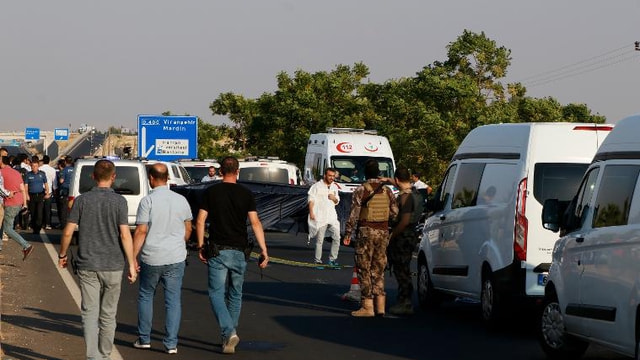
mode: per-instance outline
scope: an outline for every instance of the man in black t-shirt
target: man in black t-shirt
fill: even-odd
[[[213,310],[221,329],[222,341],[222,352],[228,354],[234,353],[239,340],[236,330],[240,314],[242,298],[242,289],[246,267],[246,260],[244,251],[248,246],[248,236],[246,224],[248,218],[261,251],[259,266],[264,269],[269,261],[263,229],[257,213],[255,199],[251,191],[236,182],[239,171],[239,164],[237,159],[233,157],[227,157],[222,161],[220,170],[223,177],[222,182],[209,187],[206,192],[196,220],[196,230],[200,260],[208,266],[208,291]],[[217,254],[209,258],[204,246],[205,221],[210,218],[208,246],[217,248]],[[228,286],[224,285],[228,278]]]

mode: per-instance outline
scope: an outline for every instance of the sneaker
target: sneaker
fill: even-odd
[[[170,354],[177,354],[178,352],[177,348],[172,348],[170,349],[165,349],[165,353]]]
[[[48,224],[45,228],[45,230],[50,230],[53,228],[49,225]]]
[[[238,344],[240,340],[238,336],[236,334],[232,335],[227,339],[223,340],[222,349],[222,353],[227,354],[231,354],[235,353],[235,348]]]
[[[23,252],[23,261],[25,261],[27,259],[34,249],[32,245],[29,245],[28,247],[22,250]]]
[[[329,260],[328,263],[329,266],[338,267],[341,265],[336,261],[334,260]]]
[[[151,347],[150,343],[142,343],[141,344],[140,339],[138,339],[132,344],[134,348],[141,349],[150,349]],[[177,353],[177,350],[176,351]]]

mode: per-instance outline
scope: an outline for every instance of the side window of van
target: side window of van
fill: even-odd
[[[611,165],[605,167],[600,185],[598,194],[595,205],[592,225],[594,228],[612,226],[626,225],[628,221],[631,202],[640,170],[640,166],[634,165]]]
[[[482,175],[482,179],[480,183],[477,205],[504,204],[508,202],[515,197],[517,176],[516,171],[518,167],[514,164],[487,164]]]
[[[588,173],[582,186],[579,191],[573,216],[575,223],[571,224],[571,229],[575,229],[581,227],[583,224],[587,214],[588,214],[589,204],[590,204],[595,190],[595,186],[599,172],[600,168],[594,168]]]
[[[482,163],[464,163],[466,164],[461,164],[453,191],[453,198],[452,209],[471,206],[477,205],[476,204],[478,196],[478,191],[483,172],[486,164]]]
[[[438,211],[443,210],[449,198],[450,198],[453,185],[453,179],[457,165],[452,165],[445,174],[442,182],[437,191],[433,202],[429,201],[427,204],[430,211]]]

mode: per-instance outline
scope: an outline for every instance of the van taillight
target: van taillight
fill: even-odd
[[[72,196],[68,196],[68,209],[71,210],[75,198]]]
[[[528,221],[525,215],[527,190],[527,178],[524,178],[519,182],[516,203],[516,208],[514,232],[514,252],[516,259],[522,261],[526,260],[527,243],[528,225]]]

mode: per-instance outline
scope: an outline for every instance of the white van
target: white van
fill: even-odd
[[[149,187],[147,173],[145,167],[140,161],[134,160],[110,160],[115,164],[116,172],[116,178],[113,187],[116,193],[123,195],[127,201],[128,207],[128,222],[131,229],[135,228],[136,213],[140,200],[149,193]],[[92,158],[90,159],[80,159],[75,162],[72,182],[70,186],[69,204],[69,208],[72,208],[73,201],[76,197],[88,191],[95,186],[95,182],[92,177],[94,165],[100,158]]]
[[[395,163],[393,153],[386,137],[377,135],[377,130],[370,130],[346,128],[328,128],[326,133],[311,134],[309,141],[305,158],[304,178],[307,183],[311,184],[321,179],[327,167],[335,168],[339,174],[335,180],[341,190],[351,192],[365,181],[364,172],[364,164],[368,158],[374,158],[378,161],[381,176],[393,178],[395,167]]]
[[[251,181],[295,185],[302,185],[303,183],[299,168],[295,164],[282,160],[277,157],[267,157],[263,158],[249,157],[239,161],[239,171],[238,180],[243,181]]]
[[[630,357],[640,358],[640,140],[640,114],[619,121],[596,154],[566,212],[561,201],[553,199],[546,202],[543,209],[543,221],[546,228],[566,234],[555,243],[538,329],[539,340],[546,353],[553,358],[576,358],[585,352],[589,343],[593,342]],[[555,233],[547,232],[556,238]]]
[[[576,190],[583,175],[599,145],[613,126],[575,123],[519,123],[481,126],[471,131],[459,146],[429,207],[435,213],[426,220],[418,256],[418,294],[422,307],[436,303],[442,293],[481,301],[483,318],[490,323],[494,321],[511,297],[532,297],[541,299],[556,236],[543,228],[541,221],[542,205],[546,199],[554,198],[568,200]]]

